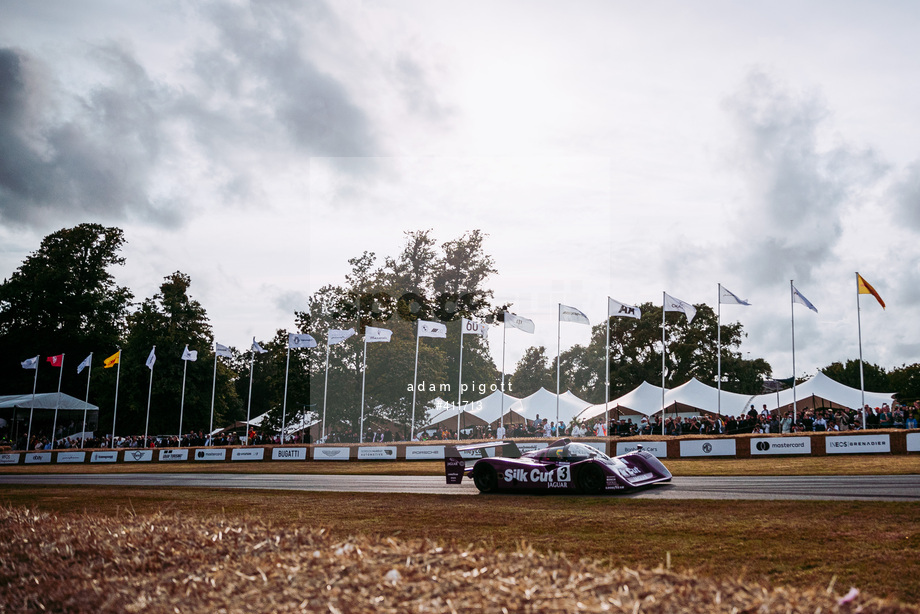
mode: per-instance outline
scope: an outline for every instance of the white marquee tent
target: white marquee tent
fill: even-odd
[[[48,409],[71,410],[87,411],[99,410],[98,406],[87,403],[75,397],[62,393],[36,393],[34,397],[34,409]],[[22,394],[20,395],[0,395],[0,408],[10,408],[29,409],[33,407],[33,394]]]
[[[523,421],[521,399],[505,394],[501,390],[497,390],[488,396],[471,404],[472,408],[468,411],[468,415],[479,419],[488,424],[495,426],[502,421],[502,405],[504,409],[504,422],[508,424]]]
[[[433,408],[430,412],[426,426],[422,429],[435,428],[441,428],[456,429],[458,421],[458,414],[460,414],[460,422],[461,428],[486,425],[487,423],[483,418],[473,415],[469,412],[477,406],[475,402],[468,402],[459,408],[456,404],[444,401],[438,398],[430,404]]]
[[[557,395],[541,387],[538,391],[520,400],[520,413],[529,421],[533,421],[539,416],[541,420],[546,419],[552,422],[557,421]],[[592,404],[579,398],[569,391],[558,396],[558,418],[568,423]]]
[[[829,405],[833,407],[845,407],[851,409],[859,409],[862,405],[862,395],[860,390],[834,381],[819,370],[815,376],[802,384],[796,386],[795,394],[797,411],[801,411],[806,407],[813,408],[817,405]],[[756,396],[751,401],[759,411],[765,404],[769,410],[779,409],[783,411],[791,411],[793,400],[792,388],[775,393],[770,393]],[[865,403],[871,407],[879,407],[884,403],[892,404],[893,393],[875,393],[866,391],[865,396]]]
[[[681,415],[698,415],[703,412],[709,413],[736,416],[746,412],[754,397],[750,395],[739,394],[721,390],[721,404],[720,406],[719,389],[704,384],[693,377],[691,380],[677,387],[667,391],[665,395],[665,414],[674,413]]]
[[[617,409],[621,415],[641,415],[648,416],[661,410],[662,389],[647,382],[643,381],[638,387],[616,399],[610,401],[607,406],[611,416],[617,416]],[[589,421],[604,415],[605,411],[604,403],[590,406],[577,416],[579,421]]]

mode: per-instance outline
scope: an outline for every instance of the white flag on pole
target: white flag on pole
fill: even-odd
[[[418,320],[418,335],[421,337],[446,338],[447,332],[447,328],[445,324],[421,320]]]
[[[485,338],[488,338],[488,325],[486,324],[464,318],[462,318],[461,329],[461,334],[474,334],[479,335]]]
[[[268,351],[263,348],[262,347],[255,339],[255,337],[253,337],[253,339],[251,349],[253,352],[260,353],[267,353]]]
[[[355,334],[355,330],[352,328],[346,330],[336,329],[329,329],[327,336],[327,344],[332,345],[340,343],[346,340]]]
[[[392,332],[391,330],[367,326],[365,334],[365,341],[369,343],[378,342],[388,342],[391,340]]]
[[[154,345],[151,350],[145,363],[148,368],[152,370],[156,360],[155,349]]]
[[[741,299],[736,295],[728,290],[724,287],[720,286],[720,303],[725,304],[734,304],[739,305],[750,306],[751,304],[749,301]]]
[[[230,348],[219,343],[215,343],[215,352],[216,356],[231,358],[232,356]]]
[[[504,311],[504,323],[506,328],[511,327],[516,328],[528,333],[533,334],[535,331],[535,326],[532,320]]]
[[[38,355],[34,357],[21,362],[22,368],[27,369],[37,369],[38,367],[39,356]]]
[[[92,357],[92,353],[89,354],[83,362],[80,363],[77,368],[77,373],[80,374],[86,368],[91,366]]]
[[[289,347],[293,349],[302,348],[312,348],[318,346],[315,338],[308,334],[289,333]]]
[[[641,310],[636,306],[625,304],[608,297],[608,317],[628,317],[637,319],[641,319]]]
[[[686,313],[688,325],[696,315],[696,309],[693,305],[681,300],[670,296],[665,293],[665,306],[664,304],[665,311],[676,311]]]
[[[186,345],[181,357],[182,360],[189,361],[197,361],[197,354],[198,354],[197,350],[189,350],[188,345]]]
[[[793,302],[798,303],[804,305],[816,313],[818,312],[815,306],[796,289],[793,284],[792,288],[793,292]]]
[[[560,304],[559,307],[559,320],[562,321],[578,323],[591,326],[589,320],[585,314],[576,308]]]

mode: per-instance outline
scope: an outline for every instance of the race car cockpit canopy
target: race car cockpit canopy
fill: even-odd
[[[572,442],[564,439],[565,443],[559,442],[555,442],[549,447],[525,454],[525,456],[546,461],[576,462],[592,458],[603,459],[608,458],[605,454],[596,448],[582,443]]]

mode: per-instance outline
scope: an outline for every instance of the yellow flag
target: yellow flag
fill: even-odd
[[[858,287],[858,294],[870,294],[874,296],[882,307],[885,310],[885,303],[876,290],[857,273]]]
[[[110,368],[114,366],[120,362],[120,350],[114,354],[104,360],[104,368]]]

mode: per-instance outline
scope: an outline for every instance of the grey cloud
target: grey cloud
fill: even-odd
[[[404,53],[397,58],[394,68],[395,79],[398,84],[402,96],[409,111],[437,121],[450,120],[455,114],[455,109],[439,100],[436,94],[436,90],[430,86],[431,79],[428,69],[417,59],[408,54]]]
[[[891,189],[889,196],[895,207],[895,224],[905,223],[913,229],[920,230],[920,161],[917,161],[906,169]]]
[[[283,291],[277,293],[274,298],[275,307],[281,312],[289,315],[299,311],[305,311],[309,303],[308,296],[305,292],[297,291]]]
[[[76,49],[71,65],[101,78],[75,94],[65,90],[51,65],[43,65],[29,50],[0,49],[0,222],[42,228],[54,217],[83,221],[87,216],[102,221],[139,220],[172,227],[196,211],[193,192],[208,192],[226,206],[261,201],[265,172],[277,166],[306,165],[306,157],[323,157],[348,180],[341,201],[348,205],[374,179],[380,157],[387,154],[370,107],[385,106],[361,96],[373,97],[368,75],[392,71],[378,81],[429,119],[446,115],[432,93],[431,78],[415,50],[394,53],[400,60],[397,67],[360,39],[326,2],[268,1],[247,3],[215,2],[191,7],[195,23],[212,29],[184,42],[187,62],[173,67],[165,82],[151,76],[165,74],[140,60],[125,45],[93,41]],[[65,80],[80,88],[78,72]]]
[[[142,68],[121,47],[109,46],[95,50],[99,60],[107,69],[111,82],[92,91],[87,97],[76,101],[79,110],[65,120],[54,119],[49,83],[37,62],[23,51],[6,49],[0,51],[0,133],[4,147],[0,149],[0,218],[10,223],[26,225],[39,223],[52,214],[78,217],[86,213],[118,221],[130,212],[163,224],[175,223],[175,213],[163,203],[152,203],[149,194],[151,165],[160,156],[161,144],[157,105],[161,103],[159,93]]]
[[[282,137],[309,155],[336,157],[371,156],[380,149],[373,134],[370,121],[358,102],[353,100],[342,80],[322,69],[304,50],[304,42],[319,34],[319,28],[336,31],[340,25],[322,3],[297,4],[286,2],[239,6],[216,4],[207,9],[208,17],[218,36],[217,44],[200,49],[196,55],[194,68],[199,78],[207,83],[213,94],[229,95],[247,117],[258,123],[265,132],[262,137]],[[261,145],[272,147],[270,142]]]
[[[821,150],[817,134],[830,114],[820,97],[814,94],[795,97],[762,71],[752,71],[738,92],[726,101],[725,106],[736,130],[737,142],[733,156],[733,165],[740,173],[748,189],[748,199],[738,212],[735,235],[745,237],[739,268],[756,275],[755,281],[778,282],[792,275],[799,279],[810,280],[812,271],[829,258],[842,233],[840,218],[856,195],[875,184],[888,170],[872,151],[860,151],[844,144]]]

